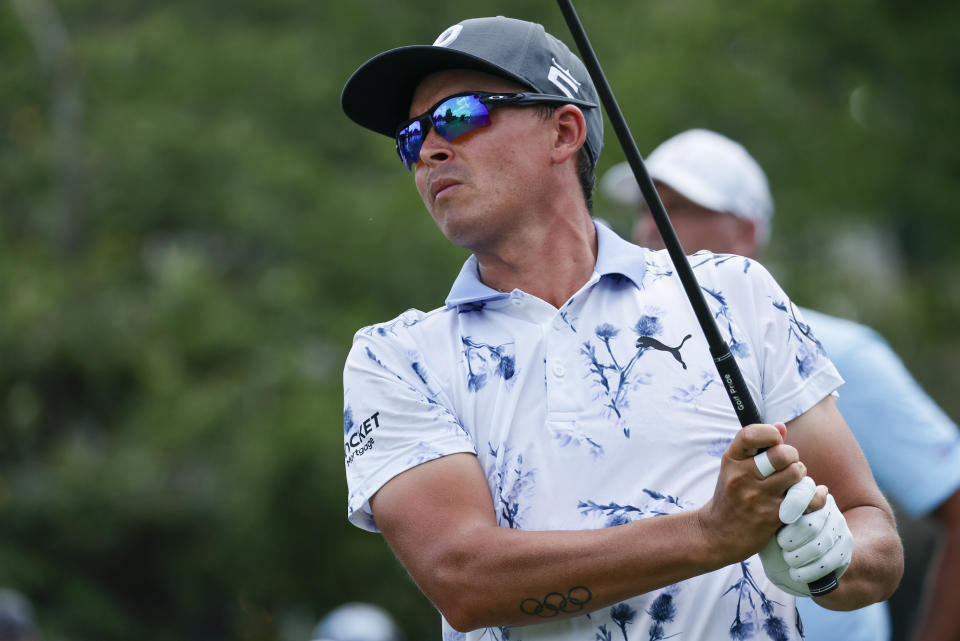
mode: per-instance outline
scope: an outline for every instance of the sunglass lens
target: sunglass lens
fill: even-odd
[[[432,117],[434,127],[443,138],[451,142],[460,136],[474,130],[491,125],[487,107],[480,101],[478,96],[468,95],[454,97],[444,102],[433,112]]]
[[[423,138],[422,125],[421,121],[417,120],[412,122],[398,133],[397,138],[397,146],[402,160],[409,170],[419,159],[420,150],[422,146]]]

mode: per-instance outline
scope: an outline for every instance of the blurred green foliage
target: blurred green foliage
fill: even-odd
[[[413,308],[438,307],[465,256],[436,232],[388,139],[353,126],[338,109],[339,89],[360,62],[394,45],[430,43],[443,28],[466,17],[501,14],[533,20],[570,43],[556,6],[540,0],[492,0],[473,8],[422,1],[186,0],[54,0],[49,18],[62,22],[69,47],[51,50],[27,17],[30,0],[0,2],[0,580],[32,598],[47,639],[304,639],[316,617],[345,600],[368,600],[387,606],[413,639],[437,638],[439,619],[379,538],[347,525],[340,440],[342,364],[354,330]],[[919,378],[953,416],[960,416],[957,318],[960,305],[958,242],[960,50],[953,44],[960,6],[942,1],[816,0],[732,5],[708,0],[635,2],[582,0],[577,7],[643,154],[671,134],[696,125],[717,129],[743,142],[768,170],[777,205],[774,239],[766,261],[799,303],[863,320],[883,331]],[[633,213],[597,198],[595,212],[626,233]],[[599,173],[624,158],[610,131]]]

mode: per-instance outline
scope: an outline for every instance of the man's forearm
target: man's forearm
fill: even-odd
[[[853,610],[889,598],[898,585],[903,572],[903,553],[902,544],[891,513],[878,507],[863,506],[847,510],[844,514],[855,541],[855,546],[851,564],[839,581],[839,588],[824,596],[815,599],[820,606],[833,610]]]
[[[492,526],[479,528],[465,534],[460,545],[452,546],[447,554],[440,550],[435,558],[425,561],[444,569],[439,572],[413,572],[423,577],[430,577],[431,585],[420,585],[455,629],[465,630],[494,625],[528,625],[585,614],[630,598],[727,565],[728,561],[711,549],[700,527],[696,512],[691,512],[641,520],[625,525],[599,530],[534,532]]]

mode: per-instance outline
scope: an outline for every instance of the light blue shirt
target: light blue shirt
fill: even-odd
[[[639,248],[598,226],[598,259],[589,281],[559,308],[520,290],[502,294],[480,281],[475,257],[467,260],[443,307],[429,312],[410,310],[394,320],[359,330],[344,369],[344,450],[348,489],[348,517],[356,526],[377,531],[368,500],[391,478],[427,461],[455,453],[473,453],[485,475],[500,527],[532,530],[580,530],[612,527],[639,519],[697,509],[713,497],[722,454],[740,428],[698,323],[666,253]],[[756,557],[581,616],[549,622],[556,609],[574,612],[590,599],[589,589],[577,585],[540,603],[534,598],[524,602],[544,623],[506,629],[490,628],[460,634],[443,621],[444,641],[569,641],[658,638],[715,639],[769,638],[800,641],[794,599],[771,583]],[[798,311],[763,267],[747,258],[701,252],[690,260],[724,339],[730,344],[750,392],[767,422],[787,421],[808,410],[843,383],[832,364],[809,335]]]
[[[873,330],[857,323],[805,309],[802,314],[847,383],[839,391],[838,406],[865,455],[881,490],[913,516],[927,515],[960,488],[960,430],[922,389],[887,343]],[[797,599],[807,639],[811,641],[886,641],[890,639],[889,613],[885,602],[850,612],[836,612],[823,609],[810,599]]]

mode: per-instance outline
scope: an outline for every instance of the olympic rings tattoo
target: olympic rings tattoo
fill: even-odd
[[[533,598],[524,599],[520,605],[521,609],[525,614],[542,618],[549,618],[554,617],[561,613],[575,613],[580,611],[592,600],[592,592],[586,586],[576,586],[571,588],[565,596],[557,592],[553,592],[546,595],[541,602]]]

